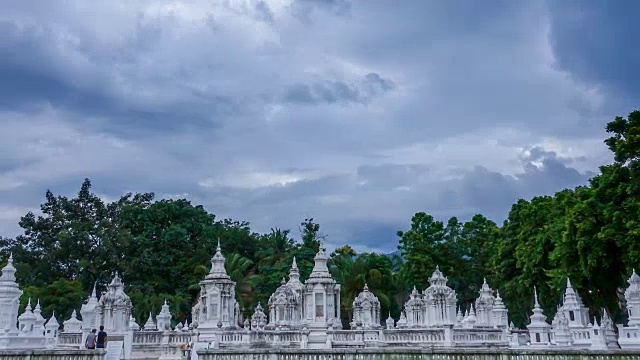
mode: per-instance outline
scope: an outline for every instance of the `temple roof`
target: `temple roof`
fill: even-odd
[[[365,282],[365,285],[363,291],[358,294],[353,303],[354,307],[360,305],[360,306],[366,303],[368,303],[372,305],[373,306],[378,305],[379,307],[380,303],[378,299],[369,289],[367,284]]]
[[[448,280],[439,269],[439,266],[436,266],[436,268],[429,280],[430,286],[423,292],[424,296],[444,296],[446,297],[451,296],[455,296],[455,291],[446,285]]]
[[[230,280],[230,278],[226,271],[225,266],[225,258],[223,255],[221,250],[220,239],[218,239],[218,243],[217,245],[216,252],[211,259],[211,267],[210,272],[206,275],[205,280],[222,279],[226,280]]]
[[[117,271],[108,287],[107,292],[103,294],[99,300],[99,305],[106,305],[108,304],[114,306],[131,306],[131,300],[129,296],[124,292],[124,284],[119,275]]]
[[[0,277],[0,287],[18,288],[18,284],[16,282],[16,278],[15,274],[17,270],[16,269],[13,264],[13,258],[12,253],[8,259],[7,265],[2,269],[2,274]]]
[[[291,284],[286,283],[283,278],[280,286],[276,290],[270,297],[267,304],[272,305],[278,303],[295,303],[297,300],[297,296],[294,290],[292,289]]]
[[[318,252],[314,258],[314,267],[306,283],[323,282],[335,282],[332,277],[328,269],[327,264],[327,258],[324,251],[321,246]]]

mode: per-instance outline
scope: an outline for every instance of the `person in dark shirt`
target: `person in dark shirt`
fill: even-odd
[[[98,333],[96,341],[96,348],[105,348],[107,334],[104,330],[104,326],[101,325],[100,327],[100,331]]]

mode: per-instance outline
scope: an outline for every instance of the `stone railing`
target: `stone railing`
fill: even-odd
[[[46,338],[42,335],[35,335],[27,334],[29,335],[17,336],[0,336],[0,349],[25,349],[23,350],[42,349],[53,348],[55,344],[55,338]]]
[[[83,343],[82,338],[82,333],[59,333],[57,337],[57,344],[58,346],[67,347],[73,347],[77,348],[78,347]]]
[[[384,337],[384,343],[388,346],[416,345],[424,347],[435,346],[443,346],[446,342],[445,329],[391,329],[383,331]]]
[[[175,332],[170,332],[168,335],[168,343],[171,344],[175,344],[179,345],[182,344],[186,344],[192,341],[195,339],[196,335],[189,332],[177,332],[173,331]]]
[[[623,326],[619,327],[619,339],[640,339],[640,328],[638,327],[621,327]]]
[[[188,343],[195,340],[195,335],[189,332],[175,331],[168,332],[160,331],[133,331],[133,346],[142,345],[149,345],[172,344],[179,345]],[[83,344],[83,333],[58,333],[57,345],[63,347],[77,347]]]
[[[618,343],[622,349],[640,349],[640,327],[636,326],[625,327],[619,324],[618,329]]]
[[[270,343],[277,344],[284,346],[289,346],[292,344],[300,344],[303,337],[303,333],[299,331],[278,331],[276,332],[271,332],[265,333],[265,341]]]
[[[101,350],[84,350],[56,349],[54,350],[0,350],[0,359],[5,360],[104,360],[105,356],[105,351]]]
[[[509,341],[508,334],[501,330],[497,329],[484,329],[480,330],[470,329],[452,329],[453,346],[471,347],[484,346],[500,346],[505,347],[509,345]]]
[[[135,344],[162,344],[162,339],[164,332],[162,331],[133,331],[133,338],[132,342],[135,346]]]
[[[590,346],[592,341],[591,338],[591,329],[587,328],[571,328],[570,331],[572,335],[573,343],[577,346]]]
[[[198,360],[377,360],[381,359],[390,360],[521,360],[611,360],[617,359],[632,360],[640,360],[640,352],[634,352],[618,350],[614,351],[604,351],[596,353],[581,350],[520,350],[498,349],[455,349],[437,348],[429,349],[407,348],[365,348],[363,349],[323,349],[319,350],[303,349],[271,349],[223,350],[214,350],[210,349],[198,350]]]
[[[328,332],[332,337],[332,342],[337,343],[348,343],[361,342],[363,341],[362,336],[362,331],[353,330],[355,331],[347,330],[336,330],[338,331]]]
[[[225,344],[230,344],[247,342],[248,341],[247,332],[243,331],[236,331],[232,332],[224,332],[219,338],[220,343]]]

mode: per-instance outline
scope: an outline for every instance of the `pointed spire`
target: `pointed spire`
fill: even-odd
[[[631,276],[627,282],[631,285],[632,285],[635,283],[640,282],[640,277],[636,272],[635,267],[632,271],[632,275]]]
[[[2,274],[0,277],[0,282],[4,282],[7,285],[13,287],[17,287],[15,273],[16,273],[16,269],[13,264],[13,257],[12,253],[11,253],[8,259],[7,264],[2,270]]]
[[[140,326],[137,323],[132,315],[130,315],[129,322],[129,329],[134,331],[138,331],[140,330]]]
[[[77,317],[77,313],[75,309],[74,309],[70,318],[67,320],[63,322],[64,331],[68,333],[76,333],[81,332],[82,325],[82,321],[80,321]]]
[[[498,290],[497,290],[494,304],[493,311],[500,311],[505,310],[506,312],[506,306],[505,306],[503,301]]]
[[[640,308],[640,278],[634,268],[630,277],[626,282],[630,285],[625,289],[624,296],[627,304],[627,308],[631,307],[634,309],[632,314],[629,316],[628,325],[631,326],[640,325],[640,315],[636,309]]]
[[[438,265],[436,265],[436,268],[429,279],[431,286],[442,287],[446,286],[446,284],[448,280],[440,270]]]
[[[546,328],[550,326],[546,322],[546,316],[544,315],[539,303],[537,289],[534,285],[534,307],[532,311],[534,313],[530,317],[530,324],[526,326],[531,329],[532,328],[538,328],[542,327]]]
[[[153,313],[149,312],[149,316],[143,328],[145,330],[156,330],[156,325],[153,319],[152,314]]]
[[[112,289],[115,290],[120,287],[122,287],[125,285],[124,284],[121,277],[120,276],[118,271],[116,270],[112,279],[109,285],[110,288],[114,288]]]
[[[563,311],[573,311],[579,313],[583,313],[584,306],[580,297],[573,287],[569,277],[567,277],[566,282],[566,289],[563,298]],[[570,322],[577,321],[580,325],[582,322],[582,318],[583,317],[579,316]]]
[[[169,308],[169,306],[166,299],[165,299],[160,312],[156,317],[156,326],[157,330],[166,331],[164,330],[169,330],[171,329],[170,325],[172,316],[171,315]]]
[[[293,259],[289,274],[289,279],[288,283],[291,284],[295,284],[294,288],[301,288],[302,286],[301,282],[300,281],[300,275],[299,270],[297,264],[296,258],[294,255]]]
[[[204,279],[219,279],[221,278],[226,279],[230,279],[226,271],[225,266],[225,258],[222,253],[220,242],[220,238],[218,236],[218,241],[216,249],[216,253],[214,255],[211,259],[211,268],[209,274]]]
[[[386,322],[387,329],[391,329],[394,328],[395,324],[395,320],[391,317],[390,311],[389,310],[388,316],[385,322]]]
[[[55,311],[53,311],[51,316],[46,323],[45,328],[51,330],[57,330],[59,327],[59,323],[55,315]]]
[[[312,272],[309,277],[309,279],[318,278],[331,278],[331,274],[329,272],[327,265],[327,258],[323,249],[321,245],[319,250],[314,259],[314,266]]]

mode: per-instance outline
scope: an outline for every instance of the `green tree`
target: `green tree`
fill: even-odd
[[[346,246],[331,254],[328,264],[330,271],[335,280],[341,285],[341,313],[343,326],[347,327],[353,317],[353,302],[358,294],[363,290],[366,283],[371,292],[378,298],[381,304],[381,314],[386,314],[390,311],[399,316],[400,308],[399,303],[394,303],[395,295],[399,292],[403,292],[402,284],[394,281],[396,278],[392,270],[391,260],[386,256],[373,253],[365,253],[357,255],[350,247]]]
[[[477,298],[479,289],[482,283],[484,278],[491,278],[490,265],[490,255],[498,236],[499,229],[494,222],[479,214],[475,214],[471,220],[462,224],[456,248],[452,252],[457,258],[458,265],[454,270],[454,287],[458,292],[459,299],[461,303],[466,304],[473,302]],[[493,283],[491,285],[495,287]]]
[[[77,197],[70,199],[63,196],[56,196],[50,191],[46,191],[46,202],[41,205],[42,216],[37,217],[31,211],[21,218],[20,225],[24,230],[24,234],[17,237],[10,247],[17,263],[28,267],[30,271],[20,271],[18,275],[19,281],[26,284],[44,286],[62,278],[77,280],[87,289],[92,287],[97,278],[113,269],[116,263],[122,259],[114,255],[122,242],[128,236],[117,225],[121,208],[134,204],[149,203],[154,194],[139,194],[133,197],[129,193],[116,202],[107,205],[96,195],[90,192],[91,182],[85,178]]]
[[[282,279],[287,278],[292,264],[294,252],[296,248],[295,241],[289,236],[290,230],[272,229],[269,233],[261,235],[258,242],[257,258],[259,259],[256,276],[252,279],[256,290],[255,300],[265,304],[268,300],[270,296],[281,283]]]
[[[320,248],[322,239],[323,241],[326,237],[320,231],[320,225],[314,222],[314,218],[307,218],[300,224],[301,242],[295,249],[295,254],[300,271],[301,277],[301,281],[305,281],[311,273],[315,262],[314,259]]]
[[[428,286],[428,277],[434,270],[437,264],[436,261],[440,261],[445,258],[443,251],[438,246],[443,240],[445,233],[445,228],[442,222],[436,221],[432,216],[422,212],[415,214],[412,218],[411,229],[405,232],[399,230],[397,234],[401,239],[399,247],[402,256],[406,261],[402,269],[402,273],[407,283],[422,289]]]
[[[80,316],[79,310],[84,300],[87,296],[80,282],[66,279],[59,279],[49,284],[41,287],[35,286],[27,286],[23,288],[23,294],[20,299],[20,313],[23,312],[28,302],[30,300],[33,309],[36,305],[40,301],[43,318],[48,319],[55,313],[57,319],[61,324],[62,321],[70,318],[73,310],[77,311],[78,316]]]

